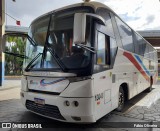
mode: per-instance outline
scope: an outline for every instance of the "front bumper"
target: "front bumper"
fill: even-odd
[[[21,91],[21,100],[24,106],[31,111],[39,115],[49,118],[57,120],[66,122],[81,123],[91,123],[96,122],[94,115],[94,99],[93,97],[89,98],[69,98],[61,97],[57,95],[42,94],[38,93],[28,92]],[[34,99],[37,98],[45,100],[45,105],[41,105],[34,103]],[[77,107],[74,105],[74,101],[76,101],[80,104]],[[68,106],[66,106],[65,102],[67,101],[71,104]]]

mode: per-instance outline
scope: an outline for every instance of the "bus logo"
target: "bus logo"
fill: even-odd
[[[40,82],[41,87],[42,86],[46,86],[50,85],[55,84],[64,80],[66,79],[64,78],[60,78],[62,79],[55,80],[51,82],[45,82],[45,79],[42,79]]]

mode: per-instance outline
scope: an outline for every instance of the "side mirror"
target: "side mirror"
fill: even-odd
[[[74,38],[73,39],[75,44],[84,43],[85,41],[85,37],[86,23],[86,14],[84,13],[76,13],[74,16]]]
[[[100,24],[105,25],[105,20],[100,16],[95,14],[89,13],[75,13],[74,18],[74,37],[73,39],[75,44],[85,43],[83,42],[85,42],[86,26],[86,17],[88,16],[94,19],[95,21],[96,19],[96,22]]]
[[[17,56],[15,57],[27,58],[27,56],[25,56],[25,50],[27,39],[31,40],[29,39],[31,39],[27,34],[15,33],[10,33],[3,35],[2,42],[2,52],[3,52],[10,55]]]

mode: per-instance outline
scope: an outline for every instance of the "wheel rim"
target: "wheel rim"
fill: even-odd
[[[122,92],[119,92],[119,107],[121,107],[124,103],[124,97]]]

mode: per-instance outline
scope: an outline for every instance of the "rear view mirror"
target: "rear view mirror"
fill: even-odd
[[[89,13],[75,13],[74,18],[74,43],[76,44],[80,44],[85,43],[86,27],[86,17],[90,17],[92,18],[98,23],[102,25],[105,25],[105,20],[100,16],[95,14]]]
[[[84,43],[85,41],[85,37],[86,23],[86,14],[84,13],[76,13],[74,17],[74,42],[75,44]]]
[[[26,43],[28,35],[26,34],[13,33],[10,33],[3,35],[2,44],[2,50],[4,53],[18,57],[24,58],[28,58],[25,56],[25,51]]]

